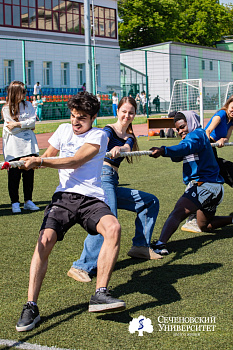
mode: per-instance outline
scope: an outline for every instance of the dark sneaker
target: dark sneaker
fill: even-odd
[[[108,290],[105,291],[99,291],[94,294],[96,295],[92,295],[89,304],[89,312],[99,312],[116,311],[123,310],[127,307],[124,301],[112,297]]]
[[[155,251],[155,253],[159,254],[163,256],[164,255],[168,255],[169,253],[166,247],[166,244],[157,244],[158,241],[154,241],[150,244],[151,248]]]
[[[40,321],[40,317],[39,312],[37,305],[33,305],[29,303],[28,303],[23,306],[23,310],[16,326],[16,330],[20,332],[21,331],[27,331],[32,329],[35,327],[36,323]]]

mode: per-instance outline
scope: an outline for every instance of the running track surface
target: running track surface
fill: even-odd
[[[37,142],[38,140],[39,149],[45,149],[49,146],[48,139],[51,137],[52,133],[45,133],[41,134],[36,134]],[[147,124],[140,124],[136,125],[133,125],[133,129],[136,137],[142,136],[146,136],[148,135]],[[2,138],[0,138],[0,154],[2,154]],[[205,119],[204,122],[205,126],[209,120]]]

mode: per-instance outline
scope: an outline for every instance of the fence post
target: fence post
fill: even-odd
[[[86,80],[86,87],[88,92],[92,93],[93,89],[92,80],[92,73],[91,48],[91,35],[90,16],[90,4],[89,0],[84,0],[84,17],[85,37],[85,60]]]
[[[146,78],[146,107],[147,119],[149,116],[148,105],[149,101],[149,97],[148,84],[148,73],[147,58],[147,51],[145,51],[145,62]]]
[[[189,78],[188,65],[188,58],[187,54],[185,58],[186,68],[186,80],[190,79]],[[187,110],[189,110],[189,86],[187,83]]]
[[[221,80],[221,75],[220,64],[220,60],[218,60],[218,74],[219,86],[218,88],[219,92],[218,96],[219,94],[219,99],[218,103],[219,103],[218,109],[222,108],[221,107],[221,88],[220,84]]]
[[[25,86],[26,84],[26,75],[25,60],[25,42],[26,41],[22,40],[22,62],[23,78],[23,82]]]

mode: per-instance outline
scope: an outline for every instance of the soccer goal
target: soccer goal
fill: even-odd
[[[174,83],[170,102],[169,111],[193,110],[200,115],[201,125],[204,125],[204,112],[210,112],[214,113],[218,109],[222,108],[227,99],[233,94],[233,82],[227,82],[205,81],[201,79],[189,79],[185,80],[176,80]]]

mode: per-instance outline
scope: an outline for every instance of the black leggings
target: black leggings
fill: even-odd
[[[23,182],[24,202],[28,200],[32,200],[32,196],[34,180],[34,170],[32,169],[28,170],[28,171],[17,168],[10,168],[8,172],[8,188],[9,194],[11,201],[11,203],[19,202],[19,187],[21,176],[22,173]]]

